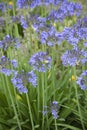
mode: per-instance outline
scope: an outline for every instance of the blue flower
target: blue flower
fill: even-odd
[[[0,58],[0,64],[1,68],[0,72],[1,72],[7,76],[11,76],[9,75],[13,72],[7,67],[10,65],[10,61],[7,57],[3,56]]]
[[[87,42],[85,42],[84,45],[84,47],[87,47]]]
[[[43,31],[42,33],[41,31],[40,38],[42,44],[46,44],[47,39],[48,37],[48,33],[45,31]]]
[[[1,2],[0,5],[0,9],[3,13],[6,9],[6,4],[3,2]]]
[[[20,21],[23,28],[26,29],[28,28],[28,24],[24,17],[22,16],[21,15]]]
[[[10,20],[11,25],[13,23],[20,23],[20,16],[16,16],[18,15],[14,16],[11,16],[11,22]]]
[[[22,70],[20,73],[16,72],[14,72],[14,75],[12,79],[11,80],[13,84],[18,90],[20,93],[27,93],[28,91],[27,87],[30,82],[35,88],[37,84],[37,78],[33,71],[27,73],[23,71],[25,70]]]
[[[61,21],[59,22],[63,21],[64,18],[70,16],[72,16],[76,14],[76,16],[79,16],[81,14],[82,8],[81,4],[67,1],[68,0],[65,0],[61,2],[60,7],[56,10],[52,10],[48,16],[47,19],[50,21],[56,21],[54,22]]]
[[[0,64],[3,68],[4,67],[10,64],[10,59],[5,56],[2,56],[0,59]]]
[[[1,2],[0,5],[0,9],[3,13],[10,9],[12,9],[12,5],[8,4],[10,3]]]
[[[17,61],[15,59],[11,61],[10,59],[5,56],[2,56],[0,59],[0,64],[1,68],[0,72],[6,75],[6,76],[10,76],[13,72],[14,71],[10,69],[11,63],[15,69],[17,66]]]
[[[34,70],[38,70],[40,72],[45,72],[49,69],[51,68],[51,61],[52,63],[51,57],[47,56],[47,53],[45,52],[37,52],[36,54],[32,55],[32,57],[30,59],[29,63],[33,68]]]
[[[30,72],[28,72],[27,75],[29,78],[28,77],[28,82],[30,82],[35,88],[37,85],[37,79],[36,74],[32,71]]]
[[[28,1],[26,0],[17,0],[17,7],[20,8],[25,8],[23,7],[28,8]]]
[[[87,88],[87,70],[83,71],[83,72],[80,76],[79,78],[78,76],[77,83],[81,88],[82,90],[86,90]]]
[[[50,106],[44,106],[43,116],[44,115],[45,115],[49,112],[50,114],[51,112],[54,119],[60,118],[59,117],[58,113],[59,107],[58,102],[56,101],[52,101],[54,102],[51,102]]]
[[[46,18],[45,18],[38,16],[31,16],[30,20],[32,21],[32,25],[35,31],[37,32],[46,31],[47,29],[46,22]],[[45,31],[45,29],[46,29],[46,30]]]
[[[4,50],[5,52],[9,47],[13,47],[18,48],[20,47],[20,44],[19,39],[15,38],[13,38],[9,35],[7,35],[2,39],[4,40],[0,41],[0,48]]]
[[[77,48],[76,48],[72,50],[68,50],[62,55],[61,59],[64,66],[69,66],[67,65],[73,66],[77,65],[81,62],[83,65],[86,61],[87,63],[87,52],[86,52],[83,50],[81,50]]]
[[[42,3],[42,0],[32,0],[31,4],[30,5],[31,8],[34,8],[39,6],[42,5],[43,1]]]
[[[47,44],[49,46],[54,46],[56,44],[60,44],[64,39],[64,37],[62,37],[62,33],[60,34],[57,32],[55,27],[51,25],[44,25],[46,26],[42,29],[41,27],[40,30],[38,33],[40,38],[40,42],[43,44]],[[60,37],[60,35],[61,35],[61,36]]]
[[[11,61],[14,68],[17,68],[18,64],[16,60],[15,59]]]

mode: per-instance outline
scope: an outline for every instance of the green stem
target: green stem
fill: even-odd
[[[9,104],[11,104],[9,95],[7,95],[8,90],[7,89],[5,86],[6,86],[4,79],[4,76],[1,74],[0,76],[1,78],[4,91],[7,101],[9,107],[9,111],[11,107],[11,105]],[[11,112],[8,114],[12,115],[11,111],[8,112]]]
[[[37,99],[38,100],[38,120],[39,120],[39,109],[40,109],[40,88],[39,88],[39,81],[38,81],[38,86],[37,86],[38,99]],[[37,74],[39,78],[39,72]],[[40,80],[38,79],[38,80]]]
[[[85,130],[85,127],[83,122],[82,115],[79,102],[78,93],[77,87],[75,81],[74,84],[76,96],[78,108],[79,115],[80,117],[81,123],[83,130]],[[76,69],[75,66],[73,72],[74,70],[74,75],[76,78]]]
[[[52,53],[52,82],[53,92],[55,89],[55,76],[56,78],[55,69],[55,63],[54,65],[55,56],[56,46],[53,46]],[[56,122],[56,118],[55,120],[55,130],[58,130],[58,128],[56,124],[58,124]],[[55,96],[55,92],[54,95],[53,99],[54,101],[56,97]]]
[[[55,45],[52,49],[52,82],[53,92],[55,88],[55,67],[54,63],[55,57]],[[54,101],[55,99],[55,93],[53,99]]]
[[[47,106],[47,96],[48,92],[47,89],[46,89],[45,90],[45,106]],[[48,115],[46,113],[47,125],[48,130],[50,130],[49,126]],[[45,84],[46,88],[47,88],[48,84],[47,86],[47,73],[45,73]]]
[[[18,27],[17,24],[14,24],[15,30],[15,36],[18,37],[19,37]],[[15,0],[12,2],[14,2],[13,7],[13,16],[15,16]]]
[[[31,121],[32,126],[32,130],[35,130],[33,120],[31,109],[30,104],[29,98],[27,93],[26,92],[26,97],[28,105],[29,113]]]
[[[18,116],[16,108],[14,102],[11,92],[8,82],[7,76],[5,79],[6,79],[7,88],[9,93],[9,94],[12,104],[14,111],[17,121],[19,129],[19,130],[23,130],[21,128],[21,126]]]
[[[45,103],[44,97],[45,99],[44,94],[44,74],[42,72],[42,93],[43,97],[42,95],[43,102],[42,100],[43,104],[43,112],[44,110],[44,103],[45,105],[44,101]],[[43,114],[42,123],[42,130],[44,130],[44,116]]]

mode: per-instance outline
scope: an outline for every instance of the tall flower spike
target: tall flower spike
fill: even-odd
[[[38,71],[41,72],[45,72],[49,69],[51,68],[51,60],[52,62],[51,57],[48,56],[46,52],[37,52],[36,54],[32,55],[32,57],[30,59],[29,63],[33,68],[33,69]]]

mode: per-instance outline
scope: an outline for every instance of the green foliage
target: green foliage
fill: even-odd
[[[12,85],[11,80],[10,80],[12,76],[6,77],[8,76],[4,76],[4,74],[0,73],[0,130],[86,130],[87,128],[87,91],[84,92],[76,85],[76,78],[83,68],[77,66],[76,68],[64,67],[61,62],[60,56],[64,51],[67,47],[68,49],[69,47],[65,41],[60,47],[58,46],[53,47],[55,48],[46,47],[45,45],[41,46],[35,33],[30,26],[28,29],[23,32],[22,26],[15,24],[11,26],[6,26],[5,30],[1,32],[0,33],[0,40],[6,34],[10,34],[10,35],[19,37],[19,38],[21,42],[21,47],[17,50],[10,48],[5,53],[10,59],[14,58],[18,60],[18,70],[24,69],[26,72],[31,70],[33,68],[28,65],[28,61],[33,54],[38,51],[47,51],[48,49],[49,54],[52,58],[52,67],[49,71],[45,73],[37,72],[36,73],[38,77],[38,84],[36,88],[33,88],[30,83],[28,86],[28,93],[26,94],[20,94],[16,88]],[[50,102],[52,101],[55,100],[59,102],[60,107],[58,111],[59,118],[58,119],[54,119],[52,115],[49,113],[45,116],[44,117],[42,113],[44,105],[45,106],[49,106]],[[56,24],[56,28],[61,31],[65,25],[67,26],[71,26],[76,20],[75,18],[69,19],[71,18],[67,18],[64,22],[64,24],[60,26],[61,22]],[[34,10],[35,13],[39,12],[43,16],[47,15],[48,12],[47,12],[43,14],[43,10],[46,10],[40,7],[38,10]],[[74,75],[75,79],[75,80],[72,80],[72,75]],[[0,50],[3,55],[4,53],[5,52]],[[12,10],[12,14],[14,14],[14,10]],[[87,69],[87,67],[84,68]]]

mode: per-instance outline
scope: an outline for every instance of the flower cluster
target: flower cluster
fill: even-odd
[[[27,22],[23,16],[21,16],[20,21],[21,24],[24,29],[27,29],[28,27],[28,26]]]
[[[19,74],[18,71],[14,72],[14,75],[12,79],[11,80],[13,84],[18,90],[20,93],[27,93],[28,91],[28,89],[26,88],[30,82],[35,88],[37,84],[37,78],[34,72],[33,71],[29,72],[26,73],[26,71],[25,73],[23,69]]]
[[[0,9],[3,13],[4,12],[6,8],[6,4],[3,2],[1,2],[0,5]]]
[[[62,33],[61,34],[69,44],[73,45],[73,47],[79,46],[78,45],[79,43],[85,40],[86,42],[87,40],[87,17],[85,17],[83,18],[78,20],[78,22],[71,27],[65,27]]]
[[[43,114],[44,115],[45,115],[49,112],[50,114],[50,111],[55,119],[56,119],[60,116],[58,114],[59,106],[57,101],[53,101],[50,105],[51,106],[44,106],[45,111],[44,109]]]
[[[18,0],[17,3],[17,7],[20,8],[26,8],[30,7],[33,8],[44,5],[47,6],[51,4],[55,5],[56,7],[60,2],[60,0],[43,0],[45,1],[41,0]]]
[[[63,21],[64,18],[68,16],[71,16],[76,14],[76,16],[79,16],[82,10],[82,8],[81,4],[70,2],[66,0],[61,3],[60,8],[59,8],[56,10],[52,10],[48,16],[47,19],[50,20],[57,22],[58,21]]]
[[[82,90],[86,90],[87,88],[87,70],[85,70],[80,76],[79,78],[78,76],[77,83],[81,88]]]
[[[62,56],[61,59],[64,66],[68,66],[68,65],[72,66],[79,65],[77,64],[81,62],[83,65],[86,61],[87,63],[87,52],[86,52],[83,50],[81,50],[77,48],[71,50],[67,50]]]
[[[0,11],[4,12],[3,13],[10,9],[12,9],[12,5],[9,1],[9,3],[1,2],[0,5]]]
[[[13,39],[10,35],[6,35],[3,39],[4,40],[0,41],[0,48],[4,50],[5,52],[8,48],[9,47],[13,47],[14,46],[15,48],[19,48],[20,47],[20,43],[18,39],[17,38]],[[15,43],[16,44],[14,44],[14,43]]]
[[[26,0],[17,0],[17,4],[18,8],[28,7],[28,1]]]
[[[39,34],[41,36],[39,36],[40,38],[40,42],[43,44],[47,44],[49,46],[53,46],[57,44],[60,45],[61,42],[64,41],[64,36],[63,38],[62,33],[55,31],[57,30],[53,27],[55,26],[48,26],[48,27],[47,31],[46,29]]]
[[[48,56],[46,52],[37,52],[36,54],[32,55],[32,57],[30,59],[29,63],[33,68],[33,69],[38,71],[41,72],[45,72],[49,69],[51,68],[51,61],[52,63],[51,57]]]
[[[13,70],[10,69],[11,63],[13,67],[16,68],[17,68],[17,62],[14,58],[14,60],[11,60],[5,56],[3,56],[0,58],[0,62],[1,70],[0,71],[4,74],[8,76],[10,76],[11,73],[12,75]]]

